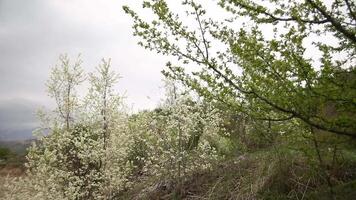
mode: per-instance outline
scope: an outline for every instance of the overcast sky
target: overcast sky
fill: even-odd
[[[0,0],[0,128],[0,139],[16,139],[24,135],[31,136],[31,131],[36,125],[35,112],[38,107],[53,105],[53,101],[46,94],[45,83],[49,75],[50,70],[57,62],[60,53],[66,53],[74,59],[81,52],[83,61],[83,68],[88,72],[92,71],[99,63],[102,58],[111,58],[114,69],[123,77],[118,83],[117,90],[127,96],[126,103],[135,110],[151,108],[157,105],[163,94],[161,87],[163,77],[160,72],[163,68],[167,59],[140,48],[137,44],[137,39],[132,36],[131,19],[123,11],[121,7],[125,4],[134,5],[139,5],[138,1],[121,0],[4,0]]]

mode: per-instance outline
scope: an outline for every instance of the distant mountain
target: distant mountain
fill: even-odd
[[[0,147],[7,148],[11,150],[13,152],[19,155],[25,155],[27,151],[27,149],[32,143],[36,141],[37,140],[32,139],[31,140],[27,140],[9,141],[0,141]]]
[[[36,138],[32,135],[32,131],[35,129],[31,129],[9,130],[1,130],[1,127],[0,130],[0,141],[19,141],[25,140],[32,139]]]
[[[13,140],[24,140],[33,138],[32,132],[39,124],[36,118],[36,110],[40,107],[38,103],[30,100],[24,99],[15,99],[1,100],[0,98],[0,140],[4,140],[8,141]]]

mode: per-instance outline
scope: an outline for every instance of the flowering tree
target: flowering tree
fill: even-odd
[[[54,128],[49,135],[41,139],[40,144],[31,147],[29,151],[27,167],[33,184],[35,185],[36,193],[41,200],[47,197],[50,199],[78,199],[92,199],[96,196],[100,196],[100,192],[101,184],[104,180],[101,168],[102,166],[101,159],[104,154],[102,147],[102,140],[99,132],[95,132],[90,126],[81,125],[77,124],[71,130],[65,130],[58,128]]]
[[[217,159],[217,152],[212,143],[219,138],[219,116],[216,110],[209,108],[204,110],[203,105],[192,101],[187,97],[181,97],[172,105],[164,107],[154,115],[153,134],[154,139],[151,139],[152,144],[148,146],[152,148],[150,152],[150,160],[147,165],[150,169],[151,173],[165,177],[178,178],[178,179],[191,172],[198,169],[206,169],[210,167],[213,160]]]
[[[48,86],[49,95],[54,97],[57,103],[56,115],[52,117],[42,117],[48,119],[50,131],[47,135],[40,137],[38,142],[29,149],[27,168],[27,176],[13,185],[27,184],[22,186],[30,191],[31,198],[38,199],[111,199],[127,185],[131,164],[127,160],[126,152],[130,144],[127,129],[126,115],[121,111],[123,98],[113,92],[113,87],[119,77],[111,70],[110,61],[103,60],[96,73],[89,74],[90,87],[87,95],[82,102],[75,94],[75,86],[82,82],[84,75],[80,67],[81,61],[77,61],[72,68],[67,56],[60,56],[61,65],[53,69]],[[11,195],[16,199],[18,195]]]
[[[127,153],[131,143],[131,139],[128,130],[127,115],[124,111],[124,106],[123,97],[116,93],[113,88],[119,79],[119,75],[112,71],[111,66],[111,59],[107,60],[103,59],[101,64],[96,69],[96,73],[89,74],[90,87],[87,95],[85,98],[83,108],[83,120],[90,124],[96,130],[100,133],[100,137],[102,141],[100,149],[102,149],[104,153],[101,158],[102,165],[101,169],[105,179],[101,186],[106,197],[107,198],[111,198],[117,192],[119,188],[123,188],[127,182],[128,175],[131,169],[131,163],[127,161]]]
[[[131,127],[135,138],[134,142],[137,148],[142,149],[136,153],[135,162],[143,165],[142,170],[144,174],[158,178],[160,180],[174,180],[180,187],[183,180],[183,177],[195,171],[200,170],[209,169],[218,158],[218,154],[216,150],[215,146],[224,134],[220,127],[221,119],[217,110],[213,108],[210,104],[199,101],[193,101],[189,94],[179,95],[177,88],[174,84],[168,84],[167,89],[167,99],[165,103],[158,108],[151,112],[143,112],[134,117]]]
[[[57,65],[52,69],[50,77],[47,83],[47,87],[49,96],[53,98],[57,105],[56,113],[57,112],[55,121],[57,123],[64,122],[64,127],[68,130],[70,129],[70,125],[74,120],[74,114],[77,110],[78,106],[78,98],[76,94],[76,87],[84,81],[85,79],[84,73],[81,67],[82,61],[79,55],[75,62],[72,65],[69,58],[66,54],[59,57],[59,65]]]
[[[96,73],[89,74],[89,91],[82,101],[74,95],[75,85],[71,86],[71,93],[70,98],[66,98],[67,93],[59,92],[60,88],[54,80],[51,86],[52,93],[56,94],[57,108],[56,116],[47,121],[50,132],[42,137],[28,151],[27,176],[18,180],[14,180],[7,186],[7,199],[16,199],[24,196],[28,199],[115,199],[124,188],[130,188],[132,177],[143,174],[159,179],[173,180],[181,189],[183,177],[197,170],[209,169],[218,158],[216,145],[224,134],[220,127],[221,119],[219,112],[209,103],[194,99],[187,93],[181,94],[173,83],[167,84],[167,99],[160,107],[153,111],[140,113],[130,119],[123,110],[123,98],[114,92],[113,88],[118,79],[118,75],[111,71],[110,60],[103,60],[97,69]],[[81,78],[85,76],[66,76],[67,66],[62,64],[62,68],[55,68],[51,78],[55,77],[59,80],[66,80],[61,76],[72,77],[71,82],[80,83],[76,78]],[[62,115],[63,105],[68,105],[63,101],[63,98],[76,103],[69,107],[65,106],[67,115]],[[80,74],[73,69],[72,74]],[[42,115],[44,119],[52,118]],[[142,172],[136,175],[132,172]]]

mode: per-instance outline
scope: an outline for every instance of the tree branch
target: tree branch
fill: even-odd
[[[354,20],[356,21],[356,11],[352,10],[352,6],[350,2],[348,1],[350,0],[345,0],[346,5],[349,11],[349,13],[353,19]]]
[[[341,33],[352,42],[355,44],[356,44],[356,38],[355,34],[349,31],[342,26],[340,22],[339,22],[334,18],[325,10],[323,9],[314,2],[315,1],[310,0],[306,0],[310,5],[321,13],[332,25],[335,29]]]

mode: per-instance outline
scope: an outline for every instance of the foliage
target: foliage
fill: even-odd
[[[3,188],[7,199],[179,199],[311,199],[319,197],[337,199],[342,197],[352,198],[356,177],[354,170],[356,166],[356,125],[355,23],[355,3],[345,0],[327,3],[318,0],[294,1],[281,1],[219,0],[215,7],[203,8],[203,1],[183,0],[179,8],[164,0],[144,0],[143,8],[152,11],[153,16],[146,18],[124,5],[125,12],[133,18],[134,35],[140,38],[139,45],[164,55],[173,56],[175,62],[169,62],[163,73],[168,79],[166,86],[166,99],[156,109],[129,115],[124,108],[123,98],[113,90],[120,77],[111,69],[111,61],[103,59],[96,72],[86,75],[81,68],[82,62],[79,58],[72,64],[66,55],[60,57],[60,64],[54,68],[47,83],[49,95],[55,99],[57,107],[53,114],[40,113],[43,125],[37,132],[46,131],[29,150],[26,176],[19,178],[7,178]],[[89,90],[84,98],[80,98],[75,91],[84,80],[89,80]],[[208,14],[215,8],[214,16]]]
[[[275,184],[280,181],[272,178],[285,173],[283,162],[290,163],[286,156],[298,156],[300,162],[307,166],[312,173],[307,175],[317,188],[323,185],[327,188],[329,197],[335,200],[334,186],[354,179],[345,163],[353,163],[351,158],[343,159],[349,150],[354,151],[354,139],[356,135],[355,77],[356,31],[355,4],[348,0],[327,2],[310,0],[302,1],[266,1],[220,0],[216,6],[208,6],[206,1],[183,0],[179,8],[171,2],[163,0],[142,1],[143,9],[137,12],[126,6],[122,8],[133,20],[133,32],[139,39],[139,45],[152,51],[175,58],[172,62],[167,62],[167,68],[162,72],[165,76],[179,81],[189,88],[194,90],[207,101],[211,102],[225,114],[223,125],[229,133],[230,144],[238,144],[243,152],[266,151],[265,158],[271,153],[276,154],[277,168],[272,170],[266,183],[256,188],[248,198],[262,198],[268,196],[268,180]],[[284,191],[274,191],[283,198],[305,198],[305,191],[299,190],[297,185],[290,184]],[[298,172],[293,181],[308,185]],[[150,10],[151,18],[142,17],[143,10]],[[292,162],[287,171],[294,170],[299,167]],[[254,177],[250,185],[258,184],[259,177]],[[295,196],[289,196],[285,196],[286,192],[293,192]],[[253,173],[257,173],[258,169],[254,169]],[[262,196],[257,195],[262,192]]]
[[[74,120],[74,115],[77,110],[78,104],[78,98],[75,90],[77,86],[85,80],[85,77],[81,68],[82,61],[79,55],[76,61],[71,65],[70,60],[67,55],[62,55],[59,57],[60,65],[57,65],[52,69],[50,77],[47,83],[47,87],[49,96],[55,99],[57,106],[56,110],[57,114],[56,123],[63,122],[66,129],[70,129],[70,125]]]
[[[27,166],[37,193],[44,195],[37,198],[42,199],[48,198],[53,199],[59,198],[64,199],[71,199],[75,197],[79,199],[90,199],[94,196],[100,196],[99,190],[100,186],[103,181],[103,175],[101,171],[101,159],[104,154],[102,148],[102,142],[99,138],[98,133],[85,126],[77,125],[71,131],[61,130],[53,130],[50,136],[42,139],[40,144],[31,147],[28,157],[29,162]]]
[[[126,115],[120,111],[122,103],[121,97],[113,93],[113,87],[119,77],[111,69],[110,61],[103,60],[97,69],[97,73],[89,74],[90,85],[88,94],[82,102],[75,92],[76,88],[85,76],[81,68],[81,60],[77,61],[71,68],[68,56],[60,56],[61,66],[53,68],[48,86],[50,95],[56,99],[57,108],[54,116],[41,113],[41,118],[44,125],[37,132],[45,130],[50,133],[40,135],[39,139],[29,150],[26,166],[28,170],[27,175],[23,180],[15,180],[14,184],[29,183],[31,187],[21,186],[28,189],[34,199],[110,199],[127,186],[131,165],[127,158],[127,149],[130,144],[126,126]]]
[[[131,156],[139,171],[149,177],[154,177],[159,181],[172,181],[179,185],[184,177],[196,171],[209,169],[220,159],[217,150],[220,140],[226,136],[222,129],[219,112],[209,104],[199,101],[194,101],[188,94],[182,95],[168,86],[168,92],[167,101],[158,108],[151,112],[143,112],[132,117],[130,125],[134,140],[134,145],[131,150]]]
[[[11,153],[11,152],[8,148],[4,148],[0,147],[0,159],[2,160],[6,160],[10,157]]]
[[[125,5],[124,9],[134,20],[134,34],[141,39],[139,43],[143,47],[165,55],[172,55],[180,61],[175,65],[167,63],[168,70],[163,71],[165,75],[182,81],[203,96],[224,103],[256,120],[269,121],[287,121],[296,118],[311,127],[341,135],[355,136],[355,80],[355,46],[356,42],[355,29],[354,3],[347,1],[333,1],[330,9],[323,2],[310,0],[303,2],[277,1],[272,0],[262,3],[252,1],[226,0],[219,1],[219,7],[225,10],[228,17],[220,21],[213,17],[209,17],[208,13],[198,1],[188,0],[182,1],[182,6],[186,9],[185,17],[195,21],[195,25],[190,24],[183,20],[182,13],[174,13],[169,3],[163,0],[143,1],[143,7],[151,10],[155,18],[151,22],[142,18],[134,11]],[[308,42],[317,36],[327,35],[325,40],[314,42]],[[309,58],[306,53],[312,51],[319,52],[320,57]],[[186,67],[198,66],[192,73]],[[216,12],[222,12],[217,7]],[[336,41],[331,45],[330,40]]]

